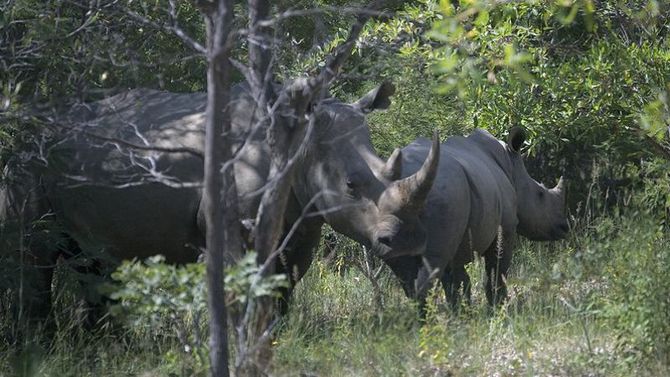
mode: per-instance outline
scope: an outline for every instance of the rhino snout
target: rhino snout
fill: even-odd
[[[378,257],[383,258],[389,258],[390,255],[394,254],[393,246],[394,234],[389,231],[378,231],[373,237],[373,243],[372,247],[373,251]]]
[[[413,237],[409,237],[405,234],[384,234],[382,233],[375,238],[375,242],[373,246],[374,253],[379,257],[383,259],[388,259],[395,258],[399,256],[414,256],[423,254],[426,246],[425,239],[421,240]]]
[[[378,236],[377,241],[377,243],[390,247],[391,247],[392,243],[392,237],[389,235],[384,235],[382,236]]]
[[[389,259],[392,255],[392,248],[389,246],[379,242],[375,242],[372,248],[373,254],[374,254],[378,257],[384,259]]]

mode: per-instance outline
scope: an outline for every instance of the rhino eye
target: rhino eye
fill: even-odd
[[[348,189],[353,190],[357,187],[356,183],[352,180],[350,179],[346,179],[346,184]]]
[[[356,193],[358,190],[359,185],[353,180],[349,178],[346,179],[346,184],[348,193],[352,196],[356,196]]]
[[[541,199],[545,198],[544,197],[544,191],[538,191],[538,197]]]

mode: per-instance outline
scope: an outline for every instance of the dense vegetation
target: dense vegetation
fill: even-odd
[[[516,253],[509,281],[511,298],[503,309],[492,311],[486,306],[482,286],[483,266],[478,262],[468,267],[474,283],[474,303],[454,314],[437,290],[431,298],[426,324],[419,323],[413,303],[406,298],[389,270],[373,277],[379,262],[368,257],[358,245],[330,231],[325,234],[318,258],[298,288],[289,311],[277,330],[272,373],[279,375],[664,375],[670,367],[670,223],[670,41],[670,5],[662,1],[562,1],[492,2],[423,0],[410,2],[392,19],[369,23],[333,94],[352,100],[383,79],[390,79],[398,87],[390,110],[370,117],[374,143],[382,156],[438,127],[444,137],[482,127],[503,138],[511,126],[522,125],[529,131],[528,166],[532,176],[551,185],[563,173],[569,180],[569,211],[573,230],[568,240],[547,244],[524,242]],[[204,61],[168,32],[153,26],[172,23],[165,1],[102,2],[93,10],[87,1],[50,2],[19,0],[0,5],[1,153],[6,156],[21,145],[28,107],[56,108],[132,87],[148,86],[175,91],[204,90]],[[120,301],[111,311],[113,320],[92,332],[79,326],[85,315],[74,275],[63,265],[57,280],[55,316],[58,328],[51,343],[40,329],[31,329],[17,345],[18,324],[11,321],[9,293],[20,279],[18,262],[5,252],[0,258],[0,375],[148,375],[205,375],[207,367],[202,265],[176,268],[156,261],[124,264],[115,274],[116,286],[108,286],[108,293]],[[321,14],[284,20],[276,58],[280,77],[293,77],[312,70],[343,36],[352,15],[332,9]],[[204,31],[198,12],[187,2],[179,2],[175,20],[195,38],[202,39]],[[239,300],[254,264],[248,263],[229,269],[230,286],[239,288],[227,300]],[[324,6],[345,7],[359,1],[279,1],[278,9]],[[279,277],[263,286],[269,289],[284,284]],[[237,57],[247,54],[241,45]]]

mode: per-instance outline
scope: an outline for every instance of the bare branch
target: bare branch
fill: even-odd
[[[176,19],[172,17],[173,13],[170,13],[172,25],[165,25],[157,23],[143,16],[142,15],[127,8],[122,8],[124,13],[133,19],[143,24],[158,30],[164,30],[169,32],[181,39],[184,44],[198,53],[205,55],[208,53],[206,48],[186,34],[178,25]],[[171,9],[174,5],[172,0],[170,1]]]
[[[110,137],[100,135],[75,126],[67,126],[60,122],[54,121],[53,125],[69,130],[73,132],[77,132],[87,137],[111,143],[131,149],[145,151],[151,151],[167,153],[183,153],[190,154],[204,161],[203,153],[201,151],[194,148],[184,147],[168,147],[152,145],[147,144],[143,145],[137,144],[120,138]],[[142,137],[138,131],[137,133],[138,137]]]
[[[367,21],[373,17],[389,16],[393,13],[381,11],[388,8],[391,3],[399,3],[397,1],[373,0],[358,14],[356,22],[351,26],[349,34],[346,40],[340,44],[330,56],[326,63],[325,67],[321,71],[317,79],[323,85],[328,85],[336,78],[346,59],[350,56],[356,41],[360,35]]]

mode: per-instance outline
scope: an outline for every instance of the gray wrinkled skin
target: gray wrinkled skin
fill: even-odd
[[[569,229],[564,210],[565,200],[561,182],[556,188],[548,189],[531,178],[526,171],[519,150],[525,140],[521,129],[512,129],[508,144],[498,140],[484,130],[476,130],[468,137],[454,136],[442,144],[438,174],[421,217],[428,233],[428,242],[423,262],[418,258],[398,258],[388,263],[402,281],[408,294],[422,296],[423,292],[415,292],[415,287],[426,288],[430,270],[436,269],[437,277],[441,277],[447,295],[454,305],[458,300],[458,291],[461,284],[469,299],[469,279],[464,269],[465,265],[473,260],[476,254],[484,256],[487,274],[486,293],[490,304],[500,303],[506,296],[504,278],[512,257],[518,234],[533,240],[557,240],[565,237]],[[403,149],[403,175],[412,174],[428,152],[429,142],[425,139],[418,139]]]
[[[31,156],[16,156],[7,166],[8,185],[0,194],[0,219],[2,223],[4,251],[19,248],[6,235],[17,223],[32,224],[39,218],[57,225],[65,242],[54,243],[26,234],[26,247],[37,265],[52,266],[59,254],[104,249],[116,260],[163,254],[169,263],[195,262],[204,244],[204,223],[201,213],[201,182],[203,175],[203,161],[197,154],[128,148],[128,144],[169,148],[188,148],[201,152],[204,148],[204,117],[206,94],[178,94],[138,88],[91,104],[74,107],[59,123],[68,127],[83,127],[84,132],[68,132],[65,139],[62,127],[55,127],[49,144],[33,150]],[[314,143],[299,161],[285,220],[288,228],[305,213],[288,245],[279,270],[288,272],[293,283],[299,280],[311,263],[312,251],[318,244],[322,223],[327,222],[336,230],[369,247],[380,256],[417,255],[423,252],[427,240],[417,216],[422,203],[397,205],[407,198],[383,194],[391,189],[409,194],[421,191],[413,179],[400,180],[388,171],[398,164],[397,155],[387,162],[380,159],[372,147],[365,114],[377,109],[388,107],[394,88],[385,82],[352,105],[328,98],[313,106],[316,138]],[[235,150],[241,148],[235,167],[242,219],[255,219],[269,169],[269,151],[265,140],[265,128],[253,127],[257,122],[254,103],[242,85],[234,89],[233,131],[236,141]],[[49,309],[47,295],[52,268],[45,268],[40,282],[43,288],[34,305],[39,316]],[[436,158],[422,170],[423,192],[430,188],[437,164]],[[293,110],[288,104],[283,113]]]

